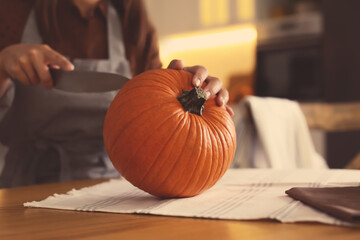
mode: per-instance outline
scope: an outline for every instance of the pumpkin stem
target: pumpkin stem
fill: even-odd
[[[202,115],[202,111],[204,110],[204,104],[206,100],[206,94],[203,89],[199,87],[196,87],[191,90],[187,90],[183,89],[183,91],[181,95],[177,97],[177,98],[182,105],[185,111],[187,112],[194,113],[200,116]]]

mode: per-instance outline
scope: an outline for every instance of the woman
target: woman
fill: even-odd
[[[82,70],[113,72],[130,77],[147,70],[161,67],[155,32],[147,17],[142,1],[138,0],[117,1],[95,0],[30,0],[7,1],[0,0],[0,32],[5,33],[0,43],[0,141],[9,147],[4,168],[0,180],[0,187],[8,187],[56,181],[117,176],[116,172],[108,158],[104,149],[102,139],[102,125],[105,114],[116,92],[78,94],[65,92],[54,89],[49,69],[54,67],[65,71]],[[208,83],[205,89],[209,96],[216,94],[219,107],[227,104],[228,92],[221,88],[222,82],[217,78],[208,76],[206,68],[200,66],[184,67],[182,61],[175,60],[170,63],[169,68],[186,70],[194,74],[193,83],[196,87],[206,80]]]

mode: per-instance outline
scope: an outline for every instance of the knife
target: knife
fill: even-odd
[[[57,69],[51,69],[51,75],[53,79],[53,84],[54,88],[61,90],[70,92],[83,93],[87,93],[106,92],[110,91],[119,90],[125,83],[129,81],[129,78],[118,74],[112,73],[101,72],[87,71],[82,71],[74,70],[69,72]]]

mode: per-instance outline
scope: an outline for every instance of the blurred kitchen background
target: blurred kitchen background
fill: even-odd
[[[192,0],[144,0],[151,19],[159,34],[161,58],[165,68],[172,59],[183,59],[187,66],[198,64],[206,66],[210,74],[221,78],[229,91],[231,104],[237,104],[245,95],[269,96],[292,99],[299,102],[309,124],[316,150],[326,158],[331,168],[359,168],[360,156],[360,32],[357,27],[360,22],[360,1],[356,0]]]
[[[357,27],[360,22],[360,1],[356,0],[190,0],[145,0],[151,18],[158,31],[160,43],[161,58],[165,67],[173,59],[183,59],[187,65],[201,64],[207,67],[211,75],[221,78],[229,91],[231,104],[237,104],[245,95],[269,96],[292,99],[300,102],[301,106],[311,130],[312,137],[317,151],[326,158],[331,168],[359,168],[360,156],[360,32]]]

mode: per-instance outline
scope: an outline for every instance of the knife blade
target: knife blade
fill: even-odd
[[[112,73],[101,72],[87,71],[81,71],[75,70],[67,72],[62,70],[55,69],[51,69],[51,75],[53,79],[53,83],[54,88],[65,91],[79,93],[87,93],[106,92],[111,91],[118,90],[130,79],[126,77],[118,74]]]

